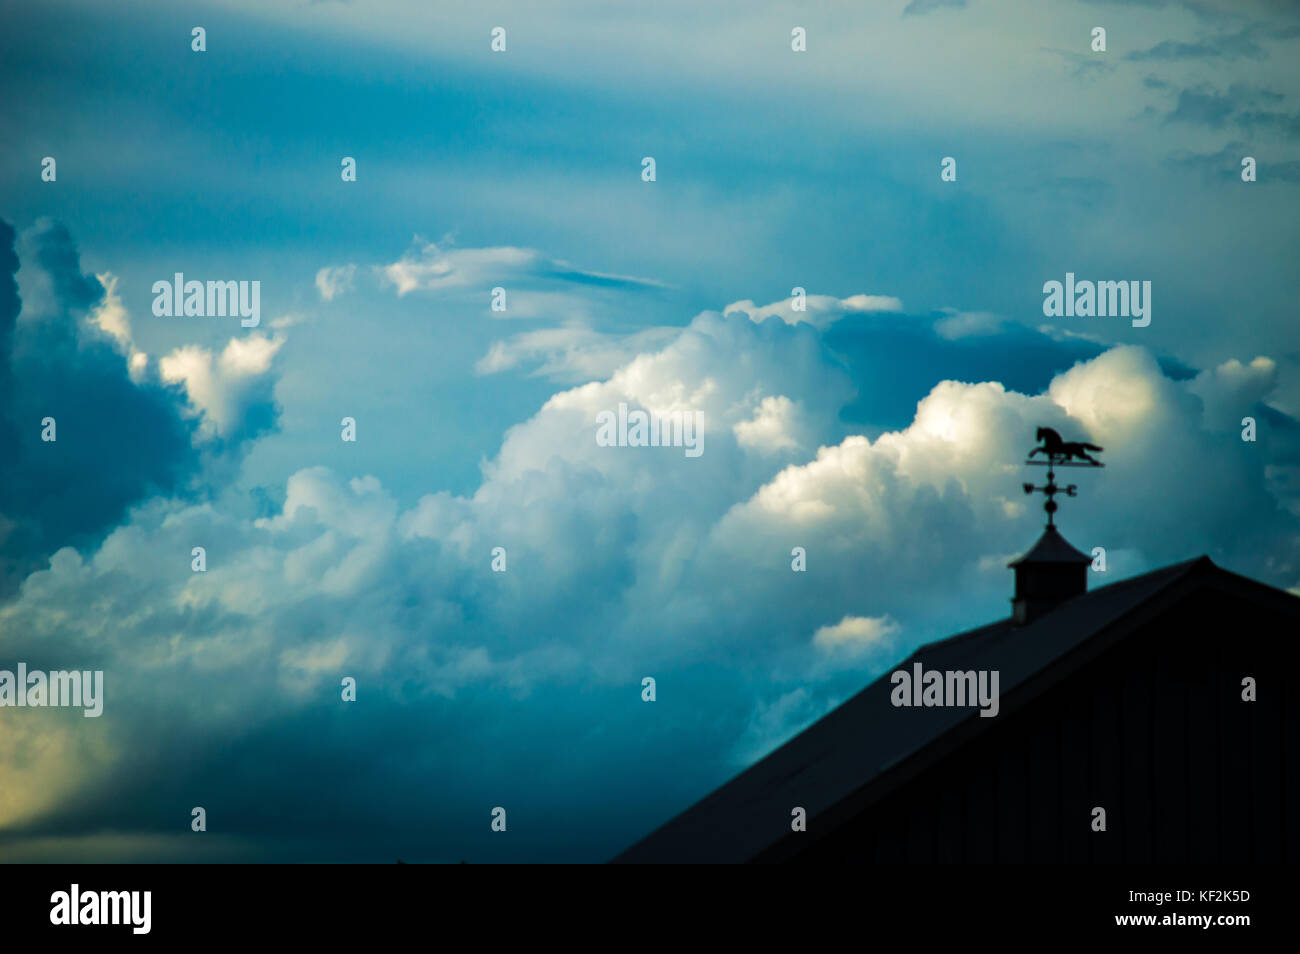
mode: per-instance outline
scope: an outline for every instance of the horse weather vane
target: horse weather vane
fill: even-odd
[[[1047,483],[1042,486],[1036,486],[1031,483],[1022,484],[1025,493],[1043,492],[1047,498],[1044,507],[1048,515],[1047,529],[1054,529],[1054,514],[1058,507],[1053,497],[1060,492],[1071,497],[1076,495],[1077,485],[1072,484],[1062,487],[1055,483],[1054,467],[1104,467],[1102,463],[1088,453],[1102,452],[1103,448],[1086,442],[1065,442],[1056,431],[1042,426],[1036,430],[1036,440],[1042,442],[1041,446],[1034,448],[1025,463],[1029,465],[1048,466]],[[1031,459],[1039,453],[1046,454],[1046,461]]]

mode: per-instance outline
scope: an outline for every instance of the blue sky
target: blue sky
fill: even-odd
[[[1109,554],[1092,586],[1200,554],[1281,588],[1300,588],[1300,273],[1294,268],[1300,183],[1300,14],[1283,2],[889,3],[435,4],[431,3],[0,4],[0,221],[0,434],[13,452],[0,461],[0,667],[104,668],[108,695],[100,720],[53,710],[0,710],[0,859],[602,860],[681,809],[928,640],[1005,615],[1012,582],[1004,563],[1034,542],[1042,516],[1020,492],[1022,457],[1040,423],[1106,446],[1107,470],[1086,474],[1061,523],[1076,546]],[[153,283],[179,271],[194,279],[260,280],[262,322],[153,316]],[[596,446],[595,416],[620,404],[704,413],[705,452]],[[1065,277],[1152,282],[1152,320],[1044,317],[1042,284]],[[188,830],[194,805],[208,808],[209,831]],[[789,571],[793,546],[808,550],[808,572]],[[44,415],[58,419],[58,442],[39,440]],[[356,703],[338,698],[344,675],[358,679]],[[489,50],[492,27],[507,28],[507,52]],[[508,808],[508,832],[488,828],[496,805]],[[357,182],[340,180],[341,157],[357,158]],[[641,702],[642,677],[658,679],[658,701]],[[957,158],[957,182],[940,181],[942,157]],[[1242,417],[1258,419],[1258,441],[1241,441]],[[1241,181],[1241,157],[1257,159],[1258,181]],[[357,420],[357,442],[339,440],[343,416]],[[507,572],[490,571],[494,546],[507,548]],[[208,551],[207,573],[189,569],[196,545]],[[656,158],[657,181],[641,181],[641,157]],[[793,27],[807,29],[807,52],[790,50]],[[190,50],[192,27],[206,28],[206,52]],[[790,307],[793,287],[807,288],[807,312]]]

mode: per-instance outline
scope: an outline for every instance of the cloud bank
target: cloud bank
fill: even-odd
[[[1113,578],[1206,551],[1228,566],[1286,586],[1300,582],[1297,524],[1265,474],[1280,447],[1267,432],[1255,444],[1241,442],[1236,416],[1268,399],[1276,369],[1264,355],[1175,380],[1145,348],[1114,347],[1054,375],[1038,393],[1020,393],[997,381],[940,380],[923,395],[904,427],[845,435],[838,415],[859,392],[829,334],[833,326],[872,318],[853,298],[811,300],[809,317],[791,321],[781,304],[702,313],[663,345],[634,355],[605,377],[557,392],[505,434],[471,495],[433,488],[406,506],[375,477],[310,462],[285,478],[281,501],[268,512],[232,483],[200,498],[171,492],[136,496],[124,521],[98,544],[60,547],[0,610],[5,655],[42,667],[105,668],[109,697],[94,729],[27,720],[0,748],[3,770],[25,778],[22,797],[0,802],[0,828],[74,845],[107,829],[135,832],[138,857],[174,852],[165,818],[186,825],[192,804],[231,821],[203,851],[259,851],[303,857],[449,860],[570,856],[597,860],[807,723],[921,642],[1005,613],[1012,580],[1004,562],[1034,542],[1042,516],[1020,491],[1022,455],[1045,424],[1105,446],[1107,462],[1061,516],[1066,533],[1080,548],[1106,547]],[[161,378],[184,388],[169,414],[192,428],[185,450],[242,430],[267,393],[243,382],[273,372],[280,344],[252,335],[215,352],[180,348],[160,361]],[[661,415],[699,410],[705,427],[704,455],[692,460],[675,448],[598,446],[596,415],[623,402]],[[498,803],[517,813],[521,837],[506,846],[487,840],[486,810]],[[639,701],[643,676],[658,679],[658,702]],[[357,679],[358,702],[340,701],[342,677]],[[191,572],[192,547],[206,548],[207,572]],[[96,287],[63,279],[90,306]],[[807,571],[791,571],[794,547],[805,549]],[[496,547],[504,549],[506,572],[492,571]],[[136,388],[116,351],[121,386]],[[593,788],[594,772],[617,780]]]

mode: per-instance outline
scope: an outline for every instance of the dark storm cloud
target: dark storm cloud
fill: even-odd
[[[1176,106],[1165,115],[1165,123],[1185,123],[1219,129],[1231,124],[1252,135],[1271,134],[1290,139],[1300,138],[1300,114],[1269,107],[1286,101],[1284,95],[1271,90],[1244,84],[1234,84],[1221,92],[1208,84],[1180,90]]]
[[[1165,123],[1180,122],[1220,129],[1231,119],[1240,117],[1249,108],[1264,103],[1274,103],[1282,101],[1285,97],[1278,93],[1246,84],[1233,84],[1222,92],[1208,85],[1182,89],[1179,93],[1177,104],[1165,117]]]
[[[1282,26],[1271,23],[1254,23],[1237,31],[1190,42],[1163,40],[1148,48],[1127,54],[1126,59],[1133,61],[1158,61],[1199,60],[1220,58],[1226,60],[1245,59],[1260,60],[1269,58],[1269,53],[1262,43],[1293,39],[1300,35],[1300,25]]]
[[[94,277],[82,273],[75,243],[65,227],[44,219],[17,239],[13,227],[0,221],[0,441],[5,449],[0,456],[0,597],[10,595],[18,581],[62,545],[83,545],[114,525],[130,504],[156,492],[175,489],[198,462],[190,441],[192,425],[182,418],[182,400],[174,390],[131,382],[125,358],[110,338],[85,324],[86,314],[103,299],[104,289]],[[19,248],[22,252],[25,283],[29,273],[39,301],[36,315],[25,312],[18,290]],[[55,418],[56,442],[42,441],[42,419]]]

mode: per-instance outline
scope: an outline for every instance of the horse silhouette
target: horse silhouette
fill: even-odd
[[[1043,446],[1035,448],[1029,455],[1031,457],[1040,452],[1048,454],[1049,461],[1059,460],[1066,462],[1075,457],[1099,466],[1101,462],[1088,455],[1087,451],[1100,452],[1103,448],[1094,444],[1083,442],[1065,442],[1053,428],[1039,427],[1036,432],[1036,439],[1043,442]]]

